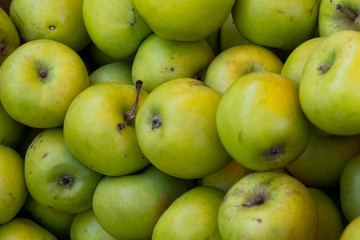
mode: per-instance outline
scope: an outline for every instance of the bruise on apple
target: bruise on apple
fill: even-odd
[[[271,161],[275,161],[278,157],[280,155],[281,155],[285,154],[285,150],[283,146],[279,145],[276,145],[264,151],[264,156],[267,160]]]

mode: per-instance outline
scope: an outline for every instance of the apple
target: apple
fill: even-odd
[[[141,149],[151,164],[168,174],[177,177],[187,179],[201,178],[218,170],[232,160],[222,145],[217,132],[215,119],[217,107],[222,95],[198,80],[190,78],[179,78],[163,83],[152,91],[145,100],[136,117],[135,125],[137,138]]]
[[[131,70],[132,72],[132,64],[128,62],[123,61],[120,61],[111,63],[102,66],[93,71],[89,76],[90,85],[92,85],[104,82],[120,82],[128,84],[133,84]]]
[[[239,1],[236,1],[232,10],[232,15],[235,25],[239,31],[245,38],[254,43],[263,46],[276,48],[291,51],[299,45],[313,36],[316,30],[317,24],[320,1],[316,0],[284,0],[272,2],[264,0],[243,0]]]
[[[313,51],[308,58],[304,68],[299,87],[299,97],[301,106],[307,118],[319,129],[330,134],[337,135],[355,135],[360,133],[360,110],[356,103],[360,101],[360,96],[357,90],[360,86],[359,80],[360,74],[358,70],[360,66],[360,61],[357,61],[357,57],[360,52],[360,32],[354,31],[343,31],[332,34],[322,41]]]
[[[197,240],[210,239],[221,239],[218,227],[218,215],[219,207],[225,195],[225,191],[211,186],[199,186],[189,190],[176,199],[165,211],[161,216],[155,226],[151,240],[185,239]]]
[[[360,13],[360,3],[356,0],[333,0],[331,1],[321,1],[319,11],[319,20],[318,24],[319,28],[319,35],[325,37],[337,32],[345,30],[349,30],[360,31],[360,17],[358,17]]]
[[[214,54],[208,42],[204,40],[200,41],[188,42],[175,41],[166,39],[154,34],[152,34],[143,41],[138,50],[133,61],[132,72],[132,79],[134,84],[138,80],[143,81],[143,89],[148,92],[150,92],[158,86],[170,80],[181,78],[194,77],[203,70],[206,69],[214,58]]]
[[[77,53],[67,46],[54,40],[40,39],[25,43],[16,49],[3,63],[0,67],[0,96],[3,107],[10,116],[17,121],[25,125],[36,128],[49,128],[62,126],[66,112],[73,99],[82,91],[89,86],[89,79],[86,67]]]
[[[216,0],[211,2],[204,0],[166,1],[168,0],[134,0],[137,8],[140,14],[155,33],[160,36],[169,40],[184,41],[197,41],[205,39],[219,29],[230,12],[234,4],[235,0]]]
[[[5,110],[0,101],[0,144],[15,148],[19,146],[22,140],[25,133],[25,126],[22,124],[18,122],[11,117],[9,115]]]
[[[217,129],[222,143],[225,148],[232,158],[237,161],[245,167],[257,171],[263,171],[279,169],[284,167],[296,160],[305,150],[311,136],[311,129],[308,121],[301,110],[298,97],[298,89],[296,85],[287,78],[278,73],[268,72],[254,72],[242,76],[234,82],[224,94],[217,109],[216,120]]]
[[[150,239],[155,225],[160,217],[170,204],[187,190],[187,185],[185,180],[173,177],[150,165],[142,171],[133,174],[122,176],[105,176],[100,182],[94,194],[93,203],[93,210],[96,218],[104,230],[117,239]]]
[[[130,174],[142,169],[150,163],[140,149],[137,139],[133,119],[141,107],[148,94],[141,87],[141,81],[135,86],[128,84],[116,82],[107,82],[105,83],[92,85],[77,96],[72,103],[67,112],[64,122],[64,137],[67,144],[72,153],[84,164],[95,171],[105,175],[116,176]]]
[[[206,84],[221,93],[224,93],[229,87],[234,82],[240,77],[248,73],[262,71],[266,71],[280,73],[283,66],[282,61],[271,51],[263,47],[255,45],[246,44],[235,46],[225,50],[218,54],[210,64],[206,72],[205,81]]]
[[[16,151],[9,147],[4,145],[0,145],[0,225],[8,222],[14,218],[19,212],[23,206],[25,202],[28,195],[28,191],[26,187],[24,175],[24,163],[22,158]]]
[[[261,239],[274,240],[282,239],[315,240],[317,236],[318,226],[318,216],[315,203],[308,189],[297,179],[287,174],[272,172],[254,172],[240,179],[226,194],[222,203],[219,208],[219,214],[218,218],[219,228],[222,239]]]
[[[23,0],[12,0],[9,11],[9,14],[17,29],[22,40],[28,42],[37,39],[50,39],[65,44],[77,52],[85,48],[90,43],[90,38],[85,27],[82,11],[83,0],[67,0],[59,1],[37,0],[33,1]]]
[[[345,228],[341,235],[339,240],[354,240],[359,239],[360,235],[360,216],[358,216],[349,223]]]
[[[86,28],[92,41],[96,46],[98,48],[107,55],[114,58],[126,58],[132,56],[137,50],[140,44],[152,31],[139,13],[137,8],[135,5],[134,0],[106,0],[102,1],[94,0],[83,0],[83,16]]]
[[[20,38],[16,28],[13,22],[7,13],[3,8],[0,8],[0,66],[4,60],[17,48],[20,46]]]
[[[29,192],[36,202],[51,210],[67,213],[75,213],[87,210],[92,207],[92,199],[96,186],[103,177],[102,175],[90,169],[84,165],[71,153],[64,140],[62,128],[51,128],[41,132],[36,136],[26,152],[24,171],[26,183]]]

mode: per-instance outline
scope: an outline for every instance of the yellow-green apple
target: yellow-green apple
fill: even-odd
[[[0,66],[2,63],[14,50],[20,46],[20,38],[16,28],[12,20],[4,9],[0,7]]]
[[[360,133],[360,110],[356,103],[360,101],[360,96],[357,91],[360,87],[359,77],[360,79],[360,62],[356,61],[357,57],[360,53],[360,32],[350,31],[341,31],[333,34],[327,37],[313,50],[305,64],[299,87],[299,97],[301,106],[308,119],[319,129],[330,134],[337,135],[354,135]]]
[[[236,0],[232,11],[232,15],[235,25],[241,34],[247,39],[252,42],[262,46],[271,47],[291,51],[303,42],[309,39],[314,35],[318,22],[318,16],[320,1],[318,0],[291,0],[272,1],[254,0]]]
[[[308,190],[313,198],[315,202],[316,207],[318,216],[318,229],[317,236],[316,240],[338,240],[343,230],[343,225],[342,218],[340,212],[338,208],[330,197],[324,192],[317,188],[313,188],[307,187]]]
[[[341,235],[339,240],[355,240],[359,239],[360,235],[360,216],[358,216],[350,222],[349,223],[345,228]]]
[[[132,64],[128,62],[123,61],[119,61],[117,62],[109,63],[95,69],[89,76],[90,85],[92,85],[104,82],[120,82],[128,84],[133,84],[131,70],[132,72]]]
[[[242,45],[234,46],[219,53],[210,64],[206,72],[205,79],[206,84],[221,93],[223,93],[240,77],[248,73],[254,72],[265,71],[280,73],[283,66],[282,61],[271,51],[263,47],[255,45],[246,44]]]
[[[104,230],[117,239],[150,239],[155,225],[159,218],[172,202],[185,192],[188,188],[185,180],[173,177],[150,165],[142,171],[124,176],[105,176],[100,182],[94,194],[93,203],[93,210],[96,218]]]
[[[89,86],[89,79],[87,70],[82,60],[74,50],[63,44],[53,40],[43,39],[26,42],[16,49],[3,63],[0,68],[0,96],[2,105],[8,114],[17,121],[28,126],[38,128],[49,128],[62,126],[66,112],[73,99],[82,91]]]
[[[219,228],[222,239],[265,239],[270,240],[274,239],[315,240],[317,236],[318,226],[318,216],[315,203],[308,189],[297,179],[285,173],[269,172],[254,172],[244,177],[234,184],[226,194],[222,203],[219,208]]]
[[[155,226],[151,240],[185,239],[198,240],[208,239],[217,240],[221,239],[218,227],[218,215],[219,207],[225,195],[225,191],[211,186],[199,186],[191,189],[184,193],[173,202],[165,211],[159,219]]]
[[[73,154],[84,164],[90,168],[102,174],[107,175],[116,176],[129,174],[137,171],[147,166],[149,162],[140,149],[137,139],[134,124],[135,115],[141,106],[148,93],[141,89],[141,82],[135,86],[128,84],[116,82],[108,82],[104,83],[92,85],[77,96],[72,103],[67,112],[64,123],[64,137],[67,144]]]
[[[71,240],[115,240],[117,239],[113,237],[103,229],[97,220],[94,213],[92,208],[90,209],[76,214],[71,224],[70,231],[70,236]]]
[[[3,240],[13,239],[30,240],[57,240],[57,238],[52,234],[48,231],[36,223],[34,221],[27,218],[20,217],[16,217],[9,222],[0,226],[0,239]]]
[[[210,2],[206,0],[188,0],[178,1],[156,0],[134,0],[137,8],[140,14],[145,20],[153,31],[160,36],[169,40],[186,41],[197,41],[202,40],[209,36],[219,29],[230,12],[234,4],[235,0],[214,0]]]
[[[0,144],[15,148],[19,146],[22,140],[25,133],[25,126],[22,124],[18,122],[11,117],[9,115],[5,110],[0,101]]]
[[[318,23],[319,31],[319,35],[325,37],[337,32],[345,30],[349,30],[360,31],[360,17],[358,17],[360,13],[360,3],[356,0],[327,0],[325,1],[321,1],[319,11],[319,18]]]
[[[50,39],[64,44],[75,50],[77,52],[85,48],[90,43],[90,38],[85,27],[82,11],[83,0],[64,0],[60,1],[52,0],[36,0],[32,1],[24,0],[12,0],[9,11],[9,14],[17,29],[22,40],[26,42],[38,39]]]
[[[26,184],[29,192],[35,201],[45,207],[52,210],[68,213],[75,213],[87,210],[92,207],[92,199],[96,186],[103,177],[102,175],[90,169],[84,165],[71,153],[64,140],[62,128],[50,128],[41,132],[36,136],[26,152],[24,169]]]
[[[268,72],[254,72],[242,76],[233,83],[224,94],[217,109],[216,120],[217,129],[222,143],[227,151],[234,159],[247,168],[258,171],[275,170],[286,166],[296,160],[304,151],[311,137],[311,131],[310,124],[304,115],[300,107],[298,96],[298,88],[292,81],[278,73]]]
[[[24,175],[24,162],[21,156],[13,149],[9,147],[4,145],[0,145],[0,225],[10,221],[17,215],[23,206],[25,202],[28,195],[28,189],[27,191]]]
[[[137,8],[135,5],[134,0],[105,0],[101,1],[95,0],[83,0],[83,16],[86,28],[90,36],[91,40],[96,46],[98,48],[107,55],[114,58],[126,58],[132,56],[137,50],[140,44],[152,31],[139,13]]]
[[[344,136],[321,136],[313,134],[304,152],[293,162],[286,167],[289,172],[295,177],[308,186],[317,187],[335,187],[339,186],[341,173],[347,162],[354,156],[360,153],[360,135]]]
[[[143,152],[150,162],[161,170],[170,175],[181,178],[189,179],[200,178],[216,171],[223,167],[232,160],[222,145],[216,129],[216,111],[222,95],[198,80],[190,78],[179,78],[164,83],[152,91],[145,100],[137,115],[135,125],[139,145]]]
[[[150,92],[158,86],[170,80],[181,78],[194,77],[208,67],[208,66],[214,58],[214,52],[206,40],[188,42],[169,40],[161,37],[153,33],[142,42],[134,58],[132,69],[132,78],[134,83],[138,80],[143,81],[143,89],[148,92]]]

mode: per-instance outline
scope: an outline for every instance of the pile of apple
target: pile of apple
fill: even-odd
[[[10,0],[1,2],[0,15],[0,239],[143,240],[214,240],[271,239],[312,240],[340,240],[360,239],[360,3],[355,0],[210,0],[187,0],[183,1],[153,0]]]

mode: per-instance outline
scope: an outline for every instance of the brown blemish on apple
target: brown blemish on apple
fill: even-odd
[[[58,184],[62,187],[68,188],[72,186],[75,182],[75,180],[74,176],[73,176],[69,174],[64,174],[60,176],[58,180]]]
[[[196,73],[193,77],[194,79],[204,82],[205,78],[205,74],[200,72],[201,73]]]
[[[263,205],[265,203],[270,199],[270,196],[267,190],[270,184],[269,182],[265,182],[267,183],[263,183],[262,186],[258,187],[261,188],[256,192],[253,195],[250,200],[242,204],[243,207],[249,208],[251,207]]]
[[[277,146],[274,146],[264,151],[264,157],[268,160],[273,161],[277,159],[279,155],[281,155],[285,153],[285,151],[283,147],[284,146],[279,145],[275,145]]]
[[[45,158],[48,154],[47,152],[43,154],[41,158],[41,159]]]
[[[39,75],[41,79],[41,81],[45,82],[45,80],[46,80],[48,76],[48,71],[49,73],[48,69],[41,67],[40,67],[38,71],[39,71]]]
[[[257,221],[258,223],[262,223],[262,219],[260,218],[252,218],[253,221]]]
[[[328,64],[321,64],[323,65],[319,65],[321,66],[317,68],[317,70],[324,74],[325,73],[329,70],[331,66]]]
[[[6,55],[6,45],[2,43],[0,43],[0,57],[5,57]]]

